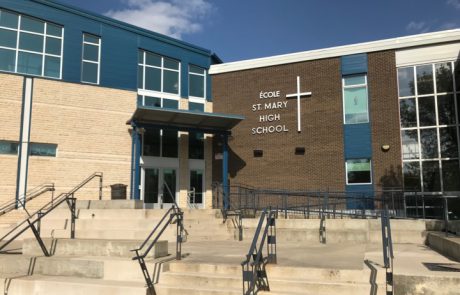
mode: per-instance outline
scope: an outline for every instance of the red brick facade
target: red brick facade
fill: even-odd
[[[230,183],[239,183],[257,187],[302,190],[328,189],[345,191],[345,179],[342,88],[340,64],[340,58],[323,59],[212,75],[214,112],[244,115],[246,119],[235,128],[229,141],[230,155],[229,163]],[[386,186],[395,186],[400,184],[400,157],[399,116],[397,94],[395,57],[393,51],[370,53],[368,59],[369,68],[368,73],[372,136],[374,185],[376,189]],[[301,92],[312,91],[312,96],[301,98],[301,133],[297,133],[297,108],[296,99],[286,99],[286,94],[296,93],[296,76],[300,76]],[[285,125],[289,132],[264,134],[252,134],[252,128],[272,125]],[[266,102],[280,102],[284,105],[287,100],[287,106],[277,110],[267,110],[253,111],[253,105],[260,103],[262,108]],[[268,123],[259,121],[259,115],[279,114],[281,120]],[[214,161],[213,174],[213,181],[221,181],[221,161]],[[260,98],[260,91],[280,91],[280,96],[276,98]],[[305,148],[305,155],[295,154],[296,147]],[[381,149],[382,144],[390,144],[390,151],[384,153]],[[263,157],[254,157],[253,150],[263,150]],[[220,148],[216,140],[214,151],[219,154]]]

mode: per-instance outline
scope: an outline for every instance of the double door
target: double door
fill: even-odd
[[[146,207],[155,208],[167,208],[172,206],[176,202],[177,190],[177,169],[173,168],[143,168],[143,196],[144,202]]]

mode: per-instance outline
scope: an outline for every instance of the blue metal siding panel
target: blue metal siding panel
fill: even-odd
[[[181,97],[188,97],[188,65],[192,64],[209,69],[211,62],[211,53],[199,53],[184,46],[174,45],[176,41],[170,43],[128,30],[99,21],[94,18],[90,18],[64,10],[59,9],[28,0],[2,0],[0,6],[17,12],[37,17],[47,21],[53,22],[64,26],[63,81],[81,83],[81,75],[82,37],[83,32],[91,33],[100,36],[102,41],[101,56],[101,67],[100,86],[133,90],[137,90],[137,60],[138,48],[140,48],[173,58],[181,61]]]
[[[344,125],[344,139],[345,159],[360,158],[371,158],[372,154],[371,135],[371,127],[369,123],[365,124],[350,124]]]
[[[374,200],[373,202],[374,194],[374,188],[372,184],[367,185],[347,185],[346,190],[348,198],[347,201],[347,209],[374,209]],[[362,199],[362,197],[369,198],[369,201]],[[355,199],[352,197],[358,197],[361,199]]]
[[[344,56],[341,59],[341,65],[342,75],[349,75],[363,73],[367,73],[368,69],[367,54],[358,54],[354,55]]]

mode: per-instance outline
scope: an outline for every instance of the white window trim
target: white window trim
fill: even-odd
[[[361,74],[357,75],[351,75],[343,77],[342,78],[342,92],[343,120],[343,124],[346,125],[367,124],[370,122],[369,105],[369,98],[368,87],[367,74]],[[347,123],[346,120],[345,98],[345,89],[359,88],[363,88],[361,87],[365,87],[366,91],[367,101],[367,121],[365,122],[351,123]],[[363,84],[349,85],[345,86],[345,78],[351,77],[354,76],[364,76],[365,80],[365,83]]]
[[[10,71],[0,70],[0,72],[13,73],[37,77],[43,77],[51,79],[60,80],[62,79],[62,75],[64,38],[64,34],[65,30],[63,26],[55,25],[62,28],[62,34],[60,37],[53,35],[47,34],[47,26],[50,22],[30,16],[26,16],[32,18],[44,23],[44,29],[43,33],[34,32],[26,30],[20,29],[23,15],[19,13],[11,11],[13,13],[18,15],[18,20],[17,27],[13,28],[2,26],[0,28],[6,30],[15,31],[17,34],[16,46],[15,48],[3,46],[0,46],[0,48],[8,50],[15,51],[15,60],[14,71]],[[31,53],[34,54],[41,55],[42,61],[42,66],[40,75],[18,72],[18,60],[19,52]],[[43,44],[41,52],[21,49],[20,50],[19,45],[20,37],[21,33],[26,33],[35,35],[43,37]],[[59,58],[60,62],[59,77],[45,76],[45,62],[46,56],[49,56]],[[52,54],[46,53],[46,41],[47,37],[52,38],[59,39],[61,42],[61,54],[59,55]],[[9,10],[1,9],[0,10],[8,11]]]
[[[100,83],[100,74],[101,54],[101,45],[102,47],[101,37],[99,36],[88,33],[83,33],[82,36],[82,54],[81,61],[82,59],[81,66],[81,82],[86,84],[99,85]],[[88,63],[97,64],[97,83],[86,81],[83,80],[83,65],[84,63]],[[98,61],[85,60],[84,57],[84,48],[85,44],[86,44],[99,47],[98,48]],[[93,37],[98,38],[98,43],[96,43],[85,41],[85,35],[88,35]]]
[[[372,159],[366,158],[352,158],[345,160],[346,184],[347,185],[351,186],[358,185],[372,185],[373,183],[373,174],[372,163]],[[348,165],[347,161],[351,161],[352,160],[369,160],[370,170],[370,182],[368,183],[349,183],[348,178]]]

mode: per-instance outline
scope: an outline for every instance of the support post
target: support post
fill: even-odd
[[[67,198],[67,203],[71,212],[71,232],[70,237],[71,239],[75,239],[75,230],[76,208],[76,198],[73,197],[73,194],[71,197]]]
[[[228,210],[230,208],[229,197],[228,173],[228,135],[229,134],[225,133],[223,134],[222,147],[223,160],[222,171],[223,195],[223,208],[224,210]]]
[[[141,141],[139,132],[137,128],[136,127],[133,131],[135,149],[134,166],[134,176],[133,191],[133,195],[135,200],[139,200],[140,198],[140,188],[139,190],[140,182],[140,163],[141,145]]]

